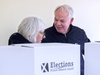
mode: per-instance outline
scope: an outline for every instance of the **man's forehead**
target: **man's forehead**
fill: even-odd
[[[56,20],[66,20],[66,18],[59,18],[55,17]]]
[[[68,13],[64,12],[56,12],[55,15],[56,20],[57,19],[62,19],[60,20],[64,19],[67,19],[68,17]]]

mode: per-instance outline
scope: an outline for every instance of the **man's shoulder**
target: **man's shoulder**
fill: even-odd
[[[81,28],[77,26],[71,25],[70,28],[71,26],[71,30],[80,32],[84,32],[84,29]]]
[[[56,30],[54,26],[52,26],[45,29],[46,34],[47,33],[50,33],[48,32],[52,33],[56,32]]]
[[[53,30],[53,28],[55,27],[51,26],[47,28],[46,27],[45,31],[52,30]]]
[[[69,25],[74,29],[76,29],[83,30],[83,29],[79,27],[74,25]]]

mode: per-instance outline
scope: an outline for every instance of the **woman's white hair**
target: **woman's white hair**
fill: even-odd
[[[23,20],[19,26],[18,27],[18,33],[19,33],[24,37],[31,42],[37,43],[36,42],[36,38],[39,32],[39,31],[44,30],[45,26],[45,23],[40,19],[36,17],[28,17],[24,19]]]
[[[54,12],[55,13],[60,7],[62,10],[66,10],[67,11],[69,20],[71,20],[72,16],[73,18],[74,13],[73,9],[71,9],[73,8],[68,5],[64,4],[65,5],[61,5],[56,8]]]

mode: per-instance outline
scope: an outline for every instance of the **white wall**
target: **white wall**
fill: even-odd
[[[45,22],[46,26],[46,28],[50,26],[52,26],[53,22],[54,14],[54,10],[58,5],[67,4],[73,7],[75,13],[74,17],[75,17],[74,23],[73,24],[84,29],[85,30],[87,35],[90,39],[91,41],[95,41],[99,40],[100,42],[100,37],[99,33],[100,31],[99,27],[100,23],[99,19],[100,17],[100,0],[0,0],[0,46],[5,45],[9,44],[8,43],[8,40],[11,34],[17,31],[17,28],[18,26],[25,17],[31,16],[35,16],[40,18]]]

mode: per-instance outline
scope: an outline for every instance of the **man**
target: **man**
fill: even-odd
[[[42,40],[42,43],[53,42],[64,43],[68,43],[77,44],[81,45],[81,75],[84,75],[84,61],[82,55],[83,53],[84,55],[84,43],[86,42],[90,42],[90,41],[87,37],[84,30],[78,27],[72,25],[73,19],[74,21],[73,14],[74,14],[73,10],[70,6],[66,5],[62,5],[58,7],[57,7],[55,11],[54,23],[53,26],[45,30],[46,35],[45,33],[46,38]]]

